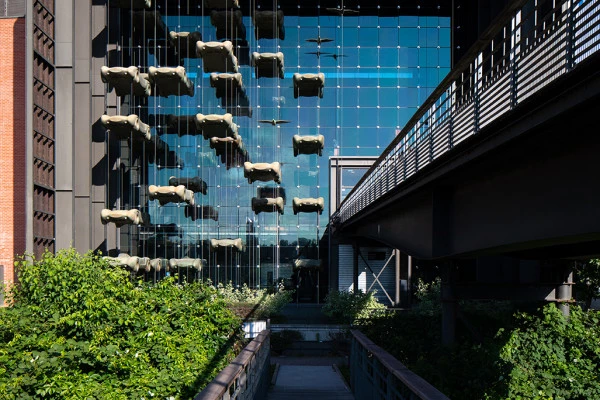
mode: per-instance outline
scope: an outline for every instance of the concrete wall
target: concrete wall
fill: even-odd
[[[105,111],[104,85],[100,78],[100,67],[105,64],[108,37],[106,19],[106,3],[87,0],[56,0],[55,6],[56,24],[56,126],[57,136],[56,157],[57,161],[56,174],[56,231],[57,249],[73,246],[79,251],[96,250],[107,251],[107,241],[116,242],[116,228],[106,228],[100,223],[99,216],[101,209],[106,208],[106,177],[110,168],[106,160],[104,130],[97,130],[97,121]]]

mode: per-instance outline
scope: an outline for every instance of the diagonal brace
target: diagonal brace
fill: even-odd
[[[383,271],[387,266],[392,258],[393,258],[393,253],[390,257],[386,262],[385,264],[379,272],[380,273],[376,275],[363,256],[360,251],[360,248],[358,248],[358,253],[359,255],[365,263],[367,267],[373,276],[374,277],[374,281],[368,289],[367,292],[369,292],[375,283],[376,281],[380,287],[392,305],[395,303],[393,301],[379,280],[379,277]]]

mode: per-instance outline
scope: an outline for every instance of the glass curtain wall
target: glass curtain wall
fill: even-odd
[[[197,258],[207,260],[201,271],[179,272],[188,279],[204,278],[216,282],[265,288],[283,279],[289,285],[306,288],[303,298],[314,301],[319,269],[313,260],[324,259],[320,268],[327,271],[326,258],[319,246],[329,220],[328,156],[371,156],[380,154],[450,69],[450,17],[435,15],[401,15],[400,8],[380,0],[385,9],[371,5],[368,13],[357,7],[341,9],[337,2],[274,1],[267,5],[240,0],[239,9],[233,1],[153,0],[148,8],[137,8],[140,1],[109,1],[112,5],[108,30],[119,30],[119,44],[111,66],[138,66],[141,73],[149,73],[149,67],[183,67],[194,89],[165,97],[158,96],[156,88],[149,98],[130,96],[121,97],[118,114],[134,113],[151,126],[152,141],[120,147],[123,168],[118,186],[124,205],[137,206],[150,216],[150,225],[129,230],[121,239],[122,246],[129,246],[130,252],[153,258]],[[211,73],[227,72],[205,69],[206,59],[170,39],[170,32],[198,32],[202,42],[231,41],[243,87],[233,87],[229,81],[223,91],[211,86]],[[230,144],[219,154],[196,127],[195,115],[231,114],[245,150]],[[199,178],[206,183],[206,193],[194,193],[194,208],[182,202],[161,205],[148,197],[148,185],[168,186],[170,178]],[[280,163],[280,182],[258,180],[250,183],[244,173],[244,163]],[[324,136],[322,154],[294,154],[293,136]],[[295,94],[294,79],[294,74],[324,74],[322,97],[301,86]],[[283,53],[283,65],[272,63],[266,73],[253,67],[253,53]],[[323,212],[294,212],[293,199],[323,198]],[[252,209],[253,198],[271,198],[282,197],[283,210],[274,205],[259,214]],[[239,239],[244,246],[216,250],[210,246],[210,239]],[[262,20],[255,25],[253,16],[262,11],[273,11],[270,24]]]

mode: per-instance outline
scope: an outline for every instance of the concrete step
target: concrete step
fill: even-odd
[[[344,383],[342,378],[337,371],[332,365],[324,365],[320,366],[308,365],[280,365],[277,375],[275,385],[270,390],[268,396],[269,400],[285,399],[290,400],[336,399],[343,400],[353,400],[353,396]]]
[[[282,352],[282,355],[289,357],[303,357],[301,356],[310,357],[322,357],[330,355],[332,351],[332,346],[330,342],[302,341],[300,342],[293,342],[290,347],[289,347]]]
[[[319,400],[323,399],[332,400],[354,400],[354,398],[350,392],[346,391],[318,390],[304,389],[284,390],[280,389],[270,390],[266,400]]]

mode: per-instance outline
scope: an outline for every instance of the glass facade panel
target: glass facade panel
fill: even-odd
[[[366,172],[369,168],[352,167],[354,168],[342,168],[341,171],[340,197],[340,201],[343,201],[346,197]]]
[[[129,160],[130,173],[121,172],[120,191],[130,193],[125,205],[136,206],[149,214],[151,225],[123,236],[140,255],[152,257],[195,257],[207,260],[207,267],[196,275],[213,281],[264,287],[282,279],[299,279],[294,273],[293,260],[297,258],[321,258],[323,250],[318,246],[328,223],[329,193],[328,156],[371,156],[380,154],[450,69],[450,23],[448,17],[410,16],[387,13],[363,15],[330,13],[323,7],[305,10],[302,1],[282,3],[285,37],[265,38],[256,35],[250,5],[242,1],[241,26],[237,26],[235,10],[213,10],[202,7],[187,15],[187,1],[168,2],[157,0],[151,10],[121,10],[121,46],[116,63],[121,66],[136,65],[145,74],[150,66],[170,67],[183,66],[194,88],[193,95],[122,99],[120,114],[135,113],[151,126],[153,141],[142,146],[149,163],[135,163],[136,152],[121,156]],[[181,57],[167,37],[169,32],[201,32],[203,42],[230,40],[234,42],[243,88],[225,88],[224,93],[211,86],[210,73],[205,71],[206,59]],[[220,155],[193,125],[188,135],[168,122],[174,117],[221,114],[232,113],[245,150],[228,148]],[[147,185],[167,185],[171,176],[201,178],[207,185],[206,194],[194,193],[194,207],[181,203],[160,204],[147,196]],[[283,78],[258,77],[251,61],[253,52],[284,53]],[[281,183],[257,181],[250,183],[244,173],[243,161],[255,163],[281,163]],[[304,97],[294,89],[294,73],[325,74],[323,96]],[[294,154],[293,136],[324,135],[322,154]],[[256,214],[252,207],[252,198],[271,198],[284,197],[283,214],[273,208]],[[295,212],[294,199],[322,198],[324,206],[319,212]],[[242,239],[245,248],[211,251],[210,239]],[[343,170],[342,182],[345,195],[364,171]],[[227,22],[219,35],[211,20],[211,13],[225,12]],[[161,19],[158,24],[149,23],[152,12]],[[273,30],[278,37],[278,26],[273,19]]]

